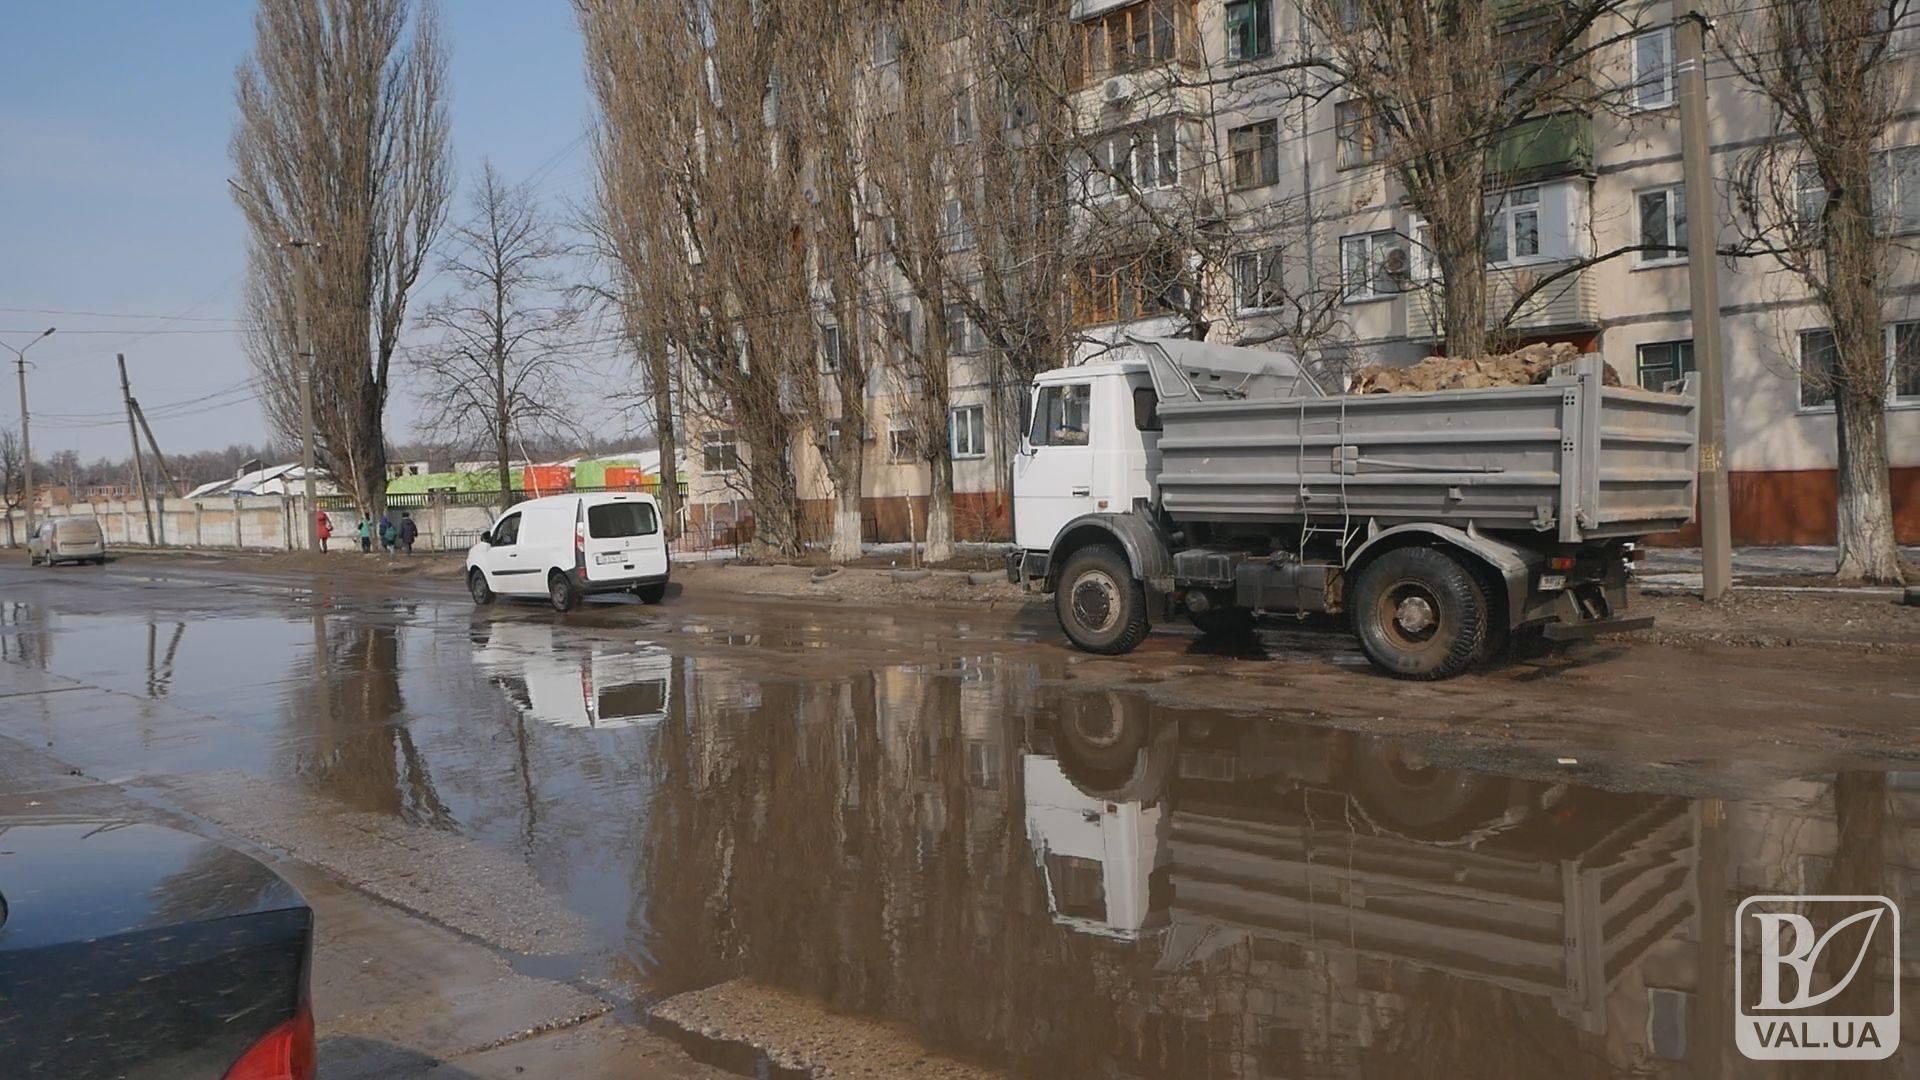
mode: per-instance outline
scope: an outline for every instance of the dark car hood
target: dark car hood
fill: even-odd
[[[64,818],[0,821],[0,953],[70,942],[97,940],[135,931],[306,906],[299,893],[263,864],[246,855],[190,834],[156,825]]]

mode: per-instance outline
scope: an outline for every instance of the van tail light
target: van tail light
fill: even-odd
[[[251,1047],[225,1073],[224,1080],[314,1080],[316,1059],[314,1024],[309,1004],[303,1002],[295,1016],[271,1030]]]
[[[586,528],[585,522],[577,518],[574,539],[574,553],[576,574],[583,583],[587,578],[587,573],[585,552]]]

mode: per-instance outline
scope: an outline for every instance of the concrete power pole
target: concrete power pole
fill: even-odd
[[[299,355],[300,401],[303,420],[302,454],[304,510],[306,521],[306,549],[311,552],[319,552],[318,513],[315,478],[316,460],[316,431],[313,388],[314,360],[307,296],[308,248],[312,246],[310,241],[294,237],[287,244],[293,251],[293,275],[296,309],[296,336]]]
[[[10,346],[3,346],[16,355],[23,464],[23,482],[22,501],[26,534],[30,539],[33,529],[34,489],[26,380],[26,367],[25,354],[35,344],[53,334],[56,328],[49,327],[22,348],[14,349]]]
[[[149,546],[155,543],[154,521],[145,483],[143,459],[136,425],[133,401],[125,365],[124,354],[117,354],[117,361],[133,456],[135,485],[143,507]]]
[[[1717,208],[1714,193],[1704,68],[1707,21],[1698,9],[1696,0],[1686,0],[1675,18],[1676,72],[1680,115],[1694,360],[1699,382],[1699,491],[1704,600],[1714,600],[1728,592],[1731,582],[1730,502],[1725,447],[1726,414],[1725,365],[1721,331],[1717,249]]]

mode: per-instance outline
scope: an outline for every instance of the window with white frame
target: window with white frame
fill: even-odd
[[[1837,373],[1839,362],[1837,343],[1830,329],[1817,328],[1802,331],[1799,336],[1800,407],[1804,409],[1832,407],[1835,396],[1835,385],[1845,377]],[[1920,404],[1920,320],[1888,323],[1884,328],[1884,350],[1887,401],[1897,404]]]
[[[1384,144],[1383,134],[1375,113],[1362,101],[1351,100],[1336,103],[1337,168],[1346,169],[1364,166],[1378,161]]]
[[[1342,237],[1340,242],[1343,294],[1347,301],[1371,300],[1391,297],[1401,291],[1395,269],[1396,253],[1404,250],[1398,235],[1390,230]]]
[[[892,313],[889,329],[893,339],[891,343],[897,352],[903,353],[912,347],[915,342],[913,310],[910,306],[902,306]]]
[[[1178,182],[1180,171],[1177,119],[1164,118],[1151,123],[1111,133],[1100,140],[1095,147],[1095,173],[1089,180],[1089,194],[1114,196],[1125,193],[1129,189],[1150,190],[1172,186]]]
[[[736,433],[733,429],[715,429],[704,433],[702,447],[702,460],[704,472],[717,474],[731,473],[737,470],[739,463]]]
[[[1641,33],[1632,39],[1633,59],[1633,79],[1630,92],[1630,107],[1642,110],[1658,109],[1673,105],[1675,100],[1674,33],[1672,26],[1667,26]]]
[[[1273,0],[1228,0],[1225,6],[1225,15],[1228,59],[1235,61],[1258,59],[1270,55],[1273,49],[1272,16]]]
[[[950,251],[962,251],[970,249],[974,246],[974,238],[971,226],[967,219],[962,201],[954,198],[945,204],[943,237],[944,249]]]
[[[1243,311],[1268,309],[1280,306],[1284,300],[1280,272],[1280,250],[1276,247],[1256,251],[1236,254],[1233,259],[1233,272],[1236,308]]]
[[[1876,228],[1882,233],[1895,234],[1920,232],[1920,144],[1886,149],[1875,153],[1871,162],[1870,185],[1872,209]],[[1826,182],[1815,162],[1800,163],[1793,171],[1795,210],[1801,226],[1812,229],[1821,223],[1828,197]]]
[[[826,444],[827,454],[831,457],[837,458],[840,453],[843,439],[845,434],[845,424],[843,420],[836,419],[828,421]]]
[[[1540,189],[1536,187],[1512,189],[1490,200],[1486,230],[1487,262],[1492,266],[1536,260],[1541,254],[1540,233]]]
[[[889,460],[896,464],[913,462],[919,459],[919,442],[918,433],[910,427],[902,426],[891,426],[888,433]]]
[[[833,374],[839,371],[846,361],[846,344],[838,324],[825,324],[821,328],[820,369],[823,374]]]
[[[1679,381],[1685,374],[1694,371],[1693,342],[1689,339],[1672,341],[1645,343],[1638,346],[1636,358],[1636,383],[1643,388],[1659,391],[1671,383]]]
[[[984,458],[986,452],[984,417],[984,407],[980,405],[963,405],[952,408],[949,416],[950,438],[950,455],[956,459]]]
[[[1638,243],[1646,249],[1637,253],[1637,262],[1642,265],[1657,265],[1686,261],[1686,204],[1684,188],[1676,185],[1638,192],[1636,196],[1638,223]]]
[[[964,305],[956,302],[947,304],[944,310],[949,354],[962,355],[979,352],[984,349],[984,335],[976,323],[970,318]]]

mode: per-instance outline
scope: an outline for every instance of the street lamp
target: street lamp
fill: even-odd
[[[41,341],[54,333],[56,328],[49,327],[21,348],[16,349],[1,342],[0,347],[5,347],[16,356],[20,409],[21,438],[23,461],[23,500],[26,535],[31,536],[33,529],[33,506],[34,496],[27,396],[25,375],[26,371],[25,353]]]

